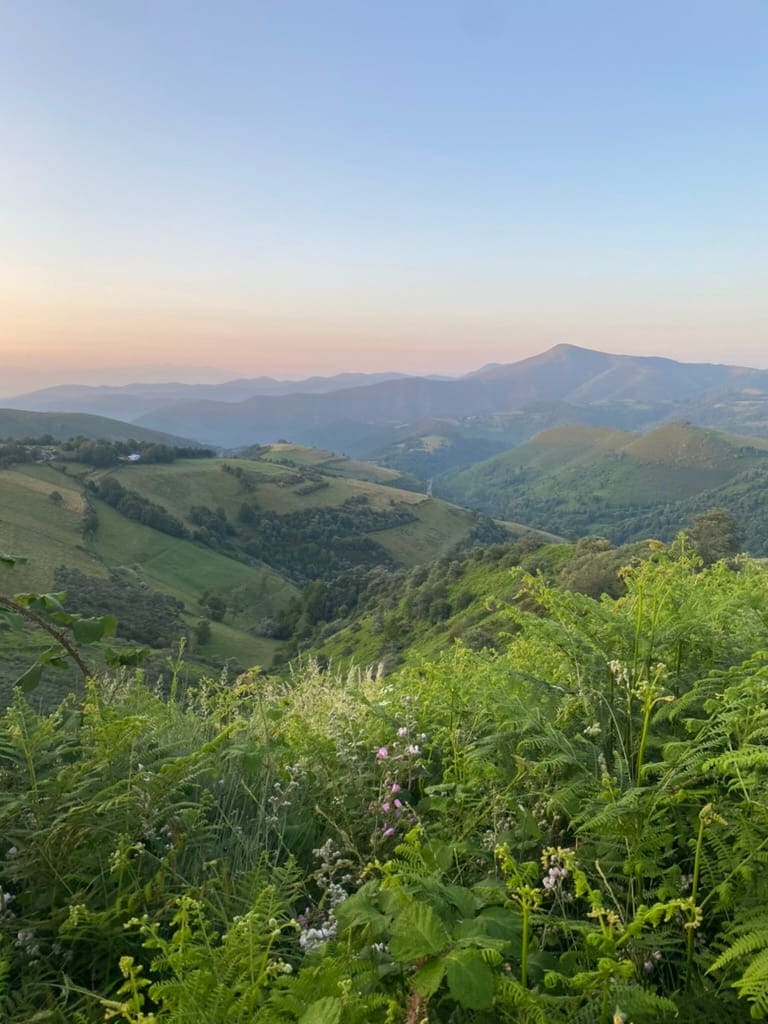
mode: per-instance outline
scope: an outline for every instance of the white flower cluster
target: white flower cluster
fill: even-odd
[[[329,918],[325,925],[318,927],[309,927],[301,930],[299,936],[299,944],[302,950],[306,953],[312,952],[325,942],[335,937],[336,933],[336,923],[335,918]]]
[[[336,937],[337,923],[334,910],[347,899],[349,894],[344,886],[353,881],[353,877],[346,869],[352,866],[350,861],[344,859],[332,840],[328,839],[323,845],[313,851],[313,855],[321,862],[314,876],[317,886],[323,893],[321,907],[313,912],[308,907],[305,913],[298,918],[299,930],[299,945],[304,952],[309,953],[316,949],[323,943]],[[337,881],[336,876],[342,871],[346,872]]]

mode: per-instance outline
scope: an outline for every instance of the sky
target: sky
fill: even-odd
[[[369,0],[2,0],[0,12],[0,392],[61,381],[116,382],[127,379],[208,379],[259,373],[281,376],[361,370],[462,373],[490,361],[509,362],[564,342],[610,351],[768,366],[768,4],[763,0]]]

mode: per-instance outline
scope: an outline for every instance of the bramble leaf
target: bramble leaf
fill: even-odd
[[[451,952],[446,959],[446,975],[451,995],[466,1009],[485,1009],[491,1005],[495,988],[495,978],[491,968],[479,949],[463,949]]]
[[[450,937],[446,927],[436,913],[425,903],[412,903],[397,917],[392,929],[390,947],[393,957],[402,962],[408,962],[441,952],[450,944]]]

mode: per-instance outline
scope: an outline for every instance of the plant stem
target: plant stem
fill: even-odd
[[[691,897],[695,914],[696,900],[699,880],[705,823],[705,814],[699,813],[699,826],[695,853],[691,892]],[[689,922],[688,933],[686,939],[686,986],[690,985],[693,962],[694,946],[694,931],[693,922]]]
[[[93,671],[81,657],[77,649],[63,631],[56,628],[31,609],[6,595],[0,594],[0,605],[22,616],[47,633],[62,647],[79,668],[85,680],[93,676]]]

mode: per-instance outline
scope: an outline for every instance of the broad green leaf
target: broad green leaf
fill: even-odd
[[[458,910],[463,917],[467,918],[473,915],[477,906],[477,898],[470,890],[460,886],[454,885],[447,885],[445,890],[449,900]]]
[[[72,627],[72,632],[75,639],[78,643],[87,644],[93,643],[103,638],[106,634],[106,628],[103,618],[90,618],[88,619],[78,619],[73,622]]]
[[[16,680],[14,685],[20,687],[23,692],[30,692],[38,686],[43,672],[43,666],[39,663],[34,665],[24,673]]]
[[[56,611],[48,615],[51,621],[58,625],[67,626],[71,624],[77,617],[70,613],[63,611]]]
[[[131,648],[123,650],[118,650],[108,647],[105,651],[105,658],[106,664],[110,667],[138,667],[142,662],[151,652],[149,648]]]
[[[308,1008],[299,1019],[298,1024],[339,1024],[342,1013],[342,1001],[337,997],[323,997],[310,1004]]]
[[[477,920],[491,937],[519,943],[522,933],[522,923],[519,911],[515,908],[489,907],[480,912]]]
[[[340,932],[354,928],[366,928],[366,937],[370,940],[378,939],[383,933],[388,921],[387,916],[381,913],[371,900],[372,885],[369,883],[347,899],[334,910]]]
[[[69,664],[60,647],[55,646],[47,649],[38,656],[38,661],[40,665],[50,665],[59,668],[66,668]]]
[[[428,905],[421,903],[414,903],[409,906],[396,918],[391,933],[390,950],[394,958],[402,962],[414,961],[423,957],[440,953],[450,944],[450,937],[445,925]]]
[[[4,624],[10,628],[18,628],[24,624],[24,619],[22,615],[10,609],[0,608],[0,620],[2,620]]]
[[[66,596],[64,593],[52,593],[46,594],[27,593],[14,596],[17,602],[38,612],[63,611],[63,602]]]
[[[470,1009],[486,1009],[491,1005],[496,984],[494,973],[478,949],[464,949],[451,952],[446,959],[446,974],[450,993],[463,1008]]]
[[[105,615],[100,618],[104,628],[103,637],[110,637],[115,636],[118,624],[118,619],[113,615]]]
[[[435,994],[439,987],[443,978],[445,971],[445,964],[442,958],[438,958],[428,962],[415,973],[412,980],[412,984],[415,991],[423,998],[428,999]]]

